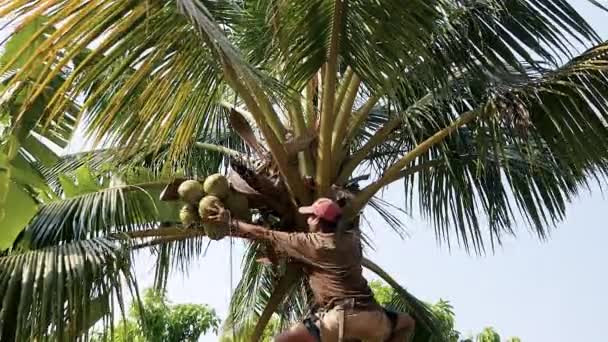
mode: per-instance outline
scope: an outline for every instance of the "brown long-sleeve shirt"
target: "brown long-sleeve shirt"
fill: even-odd
[[[354,297],[373,300],[373,294],[362,274],[362,251],[360,237],[356,232],[343,232],[338,240],[335,233],[289,233],[269,230],[265,229],[262,238],[269,241],[279,250],[304,263],[309,277],[310,285],[318,305],[324,306],[336,300]]]

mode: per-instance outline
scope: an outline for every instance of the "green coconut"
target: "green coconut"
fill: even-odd
[[[230,210],[232,214],[241,219],[248,219],[250,216],[248,200],[246,196],[240,193],[234,191],[230,191],[225,201],[226,207]]]
[[[218,174],[214,174],[207,177],[204,182],[203,187],[204,192],[210,195],[212,195],[222,199],[226,198],[229,192],[229,184],[225,176]]]
[[[185,180],[178,188],[178,193],[183,201],[190,204],[195,204],[199,202],[204,195],[203,185],[199,182],[195,180]]]
[[[200,218],[198,214],[196,206],[191,204],[187,204],[180,209],[179,216],[180,220],[184,226],[188,227],[196,225],[196,224],[200,223]]]

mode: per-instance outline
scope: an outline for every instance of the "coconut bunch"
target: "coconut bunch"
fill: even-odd
[[[218,206],[228,209],[234,217],[246,220],[250,218],[249,204],[246,196],[234,190],[231,186],[226,177],[220,174],[213,174],[201,180],[187,180],[181,183],[177,190],[180,198],[185,204],[180,211],[180,220],[187,227],[202,227],[209,238],[216,240],[223,239],[228,233],[227,228],[224,224],[219,224],[206,222],[209,217],[215,213],[214,209]]]

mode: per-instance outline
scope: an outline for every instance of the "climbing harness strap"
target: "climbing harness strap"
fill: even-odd
[[[320,329],[315,322],[319,322],[319,318],[317,317],[315,313],[311,312],[308,317],[304,319],[303,323],[305,327],[313,338],[318,342],[321,342],[321,338]]]
[[[335,308],[338,312],[338,342],[343,342],[344,338],[344,334],[345,316],[345,308],[340,306],[339,306]]]

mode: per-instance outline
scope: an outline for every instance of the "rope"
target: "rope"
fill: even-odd
[[[234,292],[233,269],[233,244],[234,242],[232,232],[233,234],[233,229],[231,213],[229,211],[229,245],[230,243],[229,252],[229,267],[230,277],[229,275],[230,281],[230,297],[232,298]],[[236,340],[236,334],[234,320],[234,308],[231,308],[230,312],[232,324],[232,341],[235,342]]]

